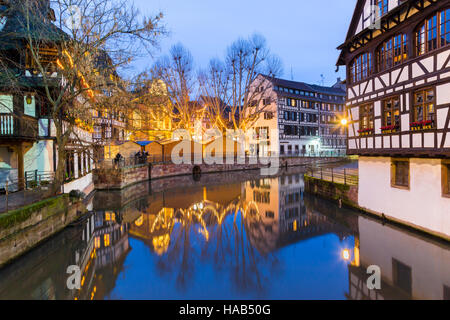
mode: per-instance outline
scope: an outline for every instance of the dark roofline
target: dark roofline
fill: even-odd
[[[268,78],[265,76],[267,79],[271,80],[274,85],[279,86],[286,87],[290,89],[294,89],[304,91],[326,94],[344,95],[346,94],[345,90],[337,88],[330,87],[304,83],[305,82],[300,82],[288,80],[277,78]]]

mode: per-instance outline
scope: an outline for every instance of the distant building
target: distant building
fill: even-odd
[[[135,93],[138,97],[136,99],[137,103],[137,107],[129,113],[129,130],[131,131],[128,137],[129,140],[138,141],[159,141],[172,138],[173,120],[168,113],[172,105],[168,95],[166,84],[160,80],[154,80],[149,86],[141,89]]]
[[[264,154],[269,153],[283,156],[290,155],[315,155],[332,156],[345,155],[346,145],[346,128],[340,125],[341,119],[345,118],[344,104],[345,100],[345,85],[339,80],[337,84],[331,87],[327,87],[280,79],[270,79],[260,76],[255,83],[254,90],[259,90],[263,95],[260,108],[265,107],[254,127],[256,136],[250,138],[248,145],[248,151],[253,154]],[[271,137],[268,130],[278,130],[279,134],[275,137]]]

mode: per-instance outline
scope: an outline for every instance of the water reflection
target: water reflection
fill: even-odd
[[[257,299],[320,299],[411,298],[442,299],[448,295],[450,257],[449,248],[400,230],[385,226],[323,200],[305,195],[302,172],[294,172],[272,179],[262,179],[251,174],[221,175],[207,175],[198,182],[186,177],[169,179],[134,186],[121,192],[98,192],[93,200],[93,212],[85,218],[4,269],[0,271],[0,299]],[[366,267],[372,264],[380,265],[383,275],[382,290],[369,292],[364,284],[367,278]],[[78,265],[82,271],[81,290],[69,290],[66,285],[67,277],[66,270],[69,265]],[[416,251],[418,247],[423,254],[421,260]]]
[[[417,299],[450,300],[450,249],[448,245],[425,238],[405,231],[392,226],[384,226],[376,221],[365,217],[358,217],[359,238],[356,248],[358,253],[357,258],[349,267],[349,288],[347,296],[351,299],[383,300],[388,299]],[[366,269],[371,265],[378,265],[382,271],[381,290],[370,291],[365,284],[367,277]]]

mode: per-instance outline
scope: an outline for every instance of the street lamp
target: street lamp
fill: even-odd
[[[26,102],[28,105],[32,104],[32,100],[33,102],[32,98],[33,98],[29,93],[26,97]]]

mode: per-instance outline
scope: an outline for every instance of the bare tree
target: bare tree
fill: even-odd
[[[267,97],[266,93],[270,90],[269,81],[282,73],[281,61],[271,53],[267,46],[266,41],[262,36],[255,34],[246,39],[238,39],[228,48],[224,63],[216,59],[210,62],[208,70],[204,71],[200,74],[200,88],[202,95],[208,97],[209,105],[207,109],[210,121],[220,128],[241,129],[245,130],[251,127],[258,119],[261,113],[265,111],[269,101],[264,101]],[[223,109],[227,107],[227,112]]]
[[[10,2],[10,6],[17,16],[17,28],[20,32],[19,36],[22,46],[26,53],[25,61],[2,56],[2,61],[6,61],[9,68],[13,65],[17,69],[26,69],[25,79],[33,82],[36,95],[41,97],[48,108],[57,147],[56,189],[64,182],[66,148],[69,143],[77,145],[81,148],[90,148],[87,134],[92,133],[92,111],[113,108],[126,109],[128,101],[127,90],[129,84],[115,72],[126,67],[139,55],[148,52],[158,44],[158,39],[166,33],[162,22],[163,14],[159,13],[152,17],[141,16],[136,8],[126,0],[54,0],[50,1],[23,0]],[[2,72],[2,76],[7,78],[10,87],[18,90],[29,91],[31,87],[23,88],[23,78]]]
[[[254,35],[246,39],[238,39],[228,49],[224,61],[212,58],[207,69],[195,73],[192,56],[189,51],[180,44],[173,46],[169,56],[165,56],[156,63],[152,71],[152,79],[160,79],[167,85],[169,97],[174,103],[165,113],[172,118],[177,127],[189,130],[191,135],[196,131],[195,126],[199,121],[208,122],[212,128],[221,130],[228,129],[248,129],[256,122],[260,115],[268,107],[263,102],[270,86],[265,86],[263,90],[255,90],[256,84],[268,80],[281,74],[282,70],[280,59],[271,54],[263,37],[258,35]]]
[[[192,135],[194,132],[195,121],[204,119],[204,110],[197,102],[198,83],[192,55],[182,44],[176,44],[170,50],[170,54],[159,59],[152,69],[152,75],[153,79],[158,79],[164,82],[167,87],[167,92],[172,104],[166,108],[166,114],[172,119],[175,129],[187,129]]]

